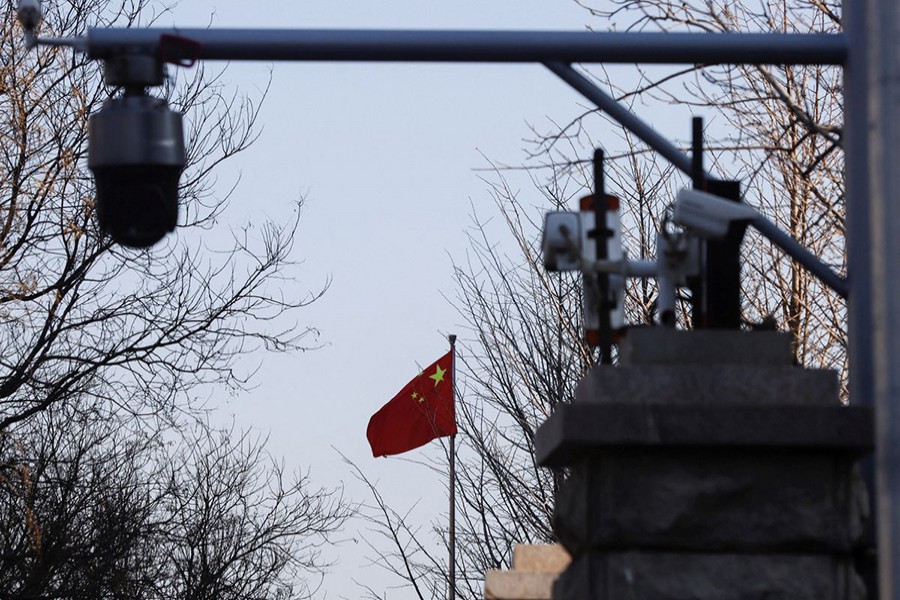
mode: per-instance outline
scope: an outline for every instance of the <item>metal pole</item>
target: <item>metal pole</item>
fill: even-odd
[[[867,58],[866,0],[845,0],[842,7],[843,28],[848,40],[848,58],[843,71],[844,109],[843,141],[845,173],[847,279],[849,402],[854,405],[872,405],[874,398],[873,349],[871,336],[872,326],[872,279],[871,275],[869,189],[868,95],[869,91],[867,71],[869,62]],[[869,456],[860,462],[862,476],[870,492],[869,501],[871,518],[864,531],[861,543],[864,548],[874,548],[877,544],[878,519],[876,497],[875,457]],[[867,551],[857,556],[856,568],[867,588],[867,597],[875,600],[879,595],[877,555]]]
[[[449,512],[449,558],[448,581],[448,600],[455,600],[456,594],[456,563],[455,559],[456,551],[455,506],[455,442],[456,434],[450,436],[449,453],[449,501],[450,505]],[[450,334],[448,338],[451,346],[451,364],[454,406],[456,399],[456,364],[455,347],[456,335]]]
[[[900,37],[900,5],[894,0],[868,0],[859,9],[865,12],[868,77],[868,164],[871,285],[872,303],[872,328],[867,334],[871,336],[872,348],[876,426],[876,476],[880,599],[895,600],[900,594],[900,550],[897,533],[900,522],[900,409],[900,280],[900,204],[897,199],[900,182],[900,58],[897,51],[897,42]]]
[[[693,175],[693,164],[691,158],[637,117],[627,108],[618,103],[615,99],[604,92],[591,81],[568,64],[556,62],[545,62],[546,67],[612,118],[638,137],[642,141],[669,161],[677,168],[688,176]]]
[[[728,63],[768,64],[842,64],[846,57],[847,43],[843,34],[718,33],[710,34],[680,33],[646,33],[563,31],[463,31],[429,30],[304,30],[109,28],[94,28],[80,42],[91,58],[103,59],[125,53],[159,54],[162,38],[166,43],[164,55],[172,59],[294,61],[415,61],[442,62],[533,62],[596,63],[603,62],[663,64]]]
[[[708,285],[710,276],[707,259],[708,251],[708,241],[702,238],[698,242],[699,273],[694,277],[687,278],[691,294],[691,328],[696,329],[706,328],[708,311]],[[691,176],[693,189],[706,191],[706,183],[710,178],[704,167],[703,144],[703,131],[702,118],[696,117],[692,120]]]
[[[843,298],[847,298],[850,294],[848,282],[810,252],[792,237],[780,229],[761,214],[750,222],[760,233],[781,249]]]
[[[843,73],[844,111],[843,143],[845,170],[846,234],[848,304],[848,336],[850,403],[868,405],[873,403],[872,349],[871,345],[872,317],[871,272],[868,171],[869,167],[868,115],[867,50],[866,13],[866,0],[846,0],[843,4],[843,22],[850,49]]]
[[[604,155],[602,150],[598,148],[594,151],[593,162],[594,183],[593,204],[595,222],[593,235],[596,249],[595,257],[599,263],[608,259],[608,245],[613,233],[608,226],[608,217],[609,205],[605,190],[604,165]],[[609,273],[596,273],[596,281],[600,296],[599,335],[600,364],[612,365],[613,361],[612,353],[613,337],[610,315],[611,306]]]

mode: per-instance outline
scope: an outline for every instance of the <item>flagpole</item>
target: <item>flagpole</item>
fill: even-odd
[[[455,554],[456,546],[455,515],[455,434],[450,436],[449,455],[449,471],[450,475],[449,496],[449,557],[448,594],[449,600],[455,600],[456,594],[455,584],[456,574],[456,568]],[[456,399],[456,364],[455,347],[456,335],[450,334],[448,338],[451,346],[451,366],[454,406]]]

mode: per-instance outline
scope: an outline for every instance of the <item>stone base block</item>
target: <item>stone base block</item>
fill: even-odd
[[[491,570],[485,573],[485,600],[550,600],[552,592],[552,586],[558,575],[557,573],[530,573],[524,572]]]
[[[839,383],[836,371],[804,369],[789,366],[766,366],[730,364],[712,366],[651,364],[635,366],[618,366],[600,365],[593,368],[576,388],[575,402],[595,402],[628,404],[685,405],[788,405],[839,406]]]
[[[716,365],[729,364],[780,366],[789,366],[793,364],[792,340],[790,334],[773,331],[762,331],[750,332],[723,330],[702,330],[684,331],[661,327],[638,327],[628,329],[619,346],[619,366],[674,364]]]
[[[685,448],[706,448],[709,455],[740,448],[752,453],[761,450],[782,449],[787,452],[809,451],[850,456],[858,458],[872,452],[874,435],[874,414],[871,407],[853,406],[774,406],[650,405],[591,403],[560,405],[535,434],[535,455],[542,466],[563,467],[575,464],[585,457],[638,448],[656,448],[662,452],[678,451]]]
[[[714,555],[682,553],[676,554],[628,552],[589,555],[576,560],[556,581],[553,588],[553,600],[838,600],[865,600],[865,589],[853,569],[852,560],[824,555],[758,555],[732,554]]]
[[[514,549],[513,556],[513,569],[518,572],[547,573],[559,574],[571,563],[571,558],[567,551],[559,544],[517,544]]]
[[[814,452],[757,451],[750,453],[736,449],[687,449],[651,450],[612,451],[574,464],[557,497],[553,527],[561,542],[574,557],[582,552],[622,548],[652,548],[664,550],[743,552],[851,552],[861,535],[868,504],[865,488],[850,458]]]

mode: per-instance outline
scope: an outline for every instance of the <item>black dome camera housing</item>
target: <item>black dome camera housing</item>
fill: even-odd
[[[179,213],[178,196],[179,180],[185,164],[182,117],[169,109],[164,100],[139,94],[108,100],[100,111],[91,116],[89,124],[88,165],[95,177],[98,222],[102,231],[109,234],[115,242],[129,247],[144,248],[154,245],[176,227]]]

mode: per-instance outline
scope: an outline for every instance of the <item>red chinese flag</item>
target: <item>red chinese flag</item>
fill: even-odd
[[[453,393],[452,350],[426,368],[376,413],[370,419],[367,430],[367,436],[374,456],[396,455],[417,448],[436,438],[457,434]]]

